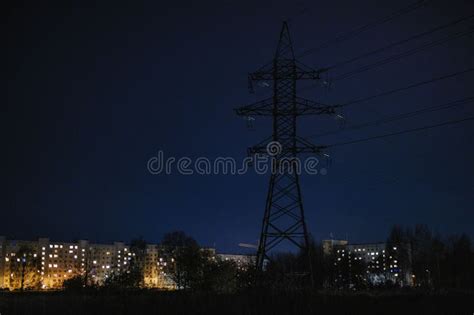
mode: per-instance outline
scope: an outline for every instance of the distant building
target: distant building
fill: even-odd
[[[16,290],[21,288],[22,284],[24,289],[38,290],[61,289],[64,281],[79,275],[86,278],[88,283],[102,285],[113,274],[125,271],[136,257],[129,246],[122,242],[115,242],[111,244],[100,244],[90,243],[86,240],[80,240],[76,242],[52,242],[47,238],[41,238],[35,241],[7,240],[4,236],[0,236],[0,289]],[[174,264],[174,258],[166,255],[162,247],[156,244],[146,244],[144,259],[133,261],[143,265],[143,285],[149,288],[176,289],[176,285],[171,278],[165,271],[167,264]],[[245,268],[256,261],[254,256],[229,254],[216,254],[215,248],[202,248],[214,259],[220,259],[224,261],[234,261],[239,268]]]
[[[347,245],[349,241],[345,240],[337,240],[331,239],[329,240],[323,240],[322,243],[323,251],[324,255],[329,255],[333,254],[333,251],[334,247],[343,246]]]
[[[351,244],[347,243],[338,245],[331,247],[334,254],[334,265],[336,272],[336,276],[335,281],[350,286],[357,282],[359,283],[364,282],[371,285],[381,285],[391,283],[407,286],[412,286],[411,266],[407,265],[402,266],[399,257],[399,250],[397,247],[387,248],[387,243]]]
[[[231,254],[230,254],[217,254],[216,256],[220,259],[224,261],[231,261],[235,262],[239,269],[240,268],[247,268],[247,267],[255,264],[256,260],[256,256],[254,255]]]
[[[126,269],[135,255],[126,244],[119,242],[111,244],[94,244],[84,240],[73,242],[52,242],[47,238],[41,238],[37,241],[30,241],[8,240],[0,235],[0,288],[13,290],[21,288],[21,281],[25,289],[57,289],[62,287],[64,281],[79,275],[87,277],[90,283],[100,285],[115,272],[119,272]],[[149,244],[146,248],[146,252],[144,264],[144,285],[147,287],[173,289],[174,284],[163,270],[167,263],[159,254],[159,249],[157,245]]]

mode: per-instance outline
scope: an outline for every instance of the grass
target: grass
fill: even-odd
[[[103,315],[112,314],[116,315],[129,314],[247,314],[397,314],[474,314],[474,292],[457,292],[429,293],[416,291],[404,292],[382,292],[377,294],[369,292],[355,293],[295,291],[281,292],[253,291],[230,294],[146,291],[122,292],[117,293],[99,291],[84,293],[52,292],[8,292],[0,293],[0,315],[22,314],[75,315],[99,314]]]

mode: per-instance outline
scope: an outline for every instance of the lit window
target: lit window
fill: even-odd
[[[71,244],[69,248],[72,249],[73,249],[73,246]]]
[[[8,262],[9,260],[8,256],[7,258],[6,256],[5,261]]]

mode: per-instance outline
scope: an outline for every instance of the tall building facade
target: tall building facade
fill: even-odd
[[[413,283],[411,268],[409,261],[402,263],[399,251],[401,250],[395,246],[390,247],[385,243],[353,244],[346,243],[340,244],[334,246],[332,252],[333,262],[336,275],[335,281],[350,287],[357,283],[364,283],[367,285],[372,285],[397,284],[403,286],[411,286]]]
[[[36,241],[7,240],[4,236],[0,236],[0,288],[12,290],[21,288],[28,289],[58,289],[62,287],[64,281],[80,275],[87,278],[88,283],[101,285],[114,273],[127,269],[135,255],[124,242],[116,242],[112,244],[96,244],[90,243],[86,240],[80,240],[76,242],[52,242],[47,238],[41,238]],[[174,289],[174,284],[166,274],[164,270],[168,262],[161,257],[158,245],[146,244],[143,272],[144,276],[143,283],[145,287],[170,289]]]
[[[0,236],[0,289],[15,290],[22,288],[26,290],[52,290],[62,288],[65,280],[80,276],[89,284],[102,285],[106,282],[108,278],[127,270],[132,263],[139,264],[143,272],[143,286],[149,288],[170,289],[176,289],[176,285],[172,279],[166,272],[168,264],[175,263],[174,258],[166,255],[162,247],[156,244],[146,244],[141,256],[136,254],[130,246],[122,242],[115,242],[111,244],[95,244],[83,239],[76,242],[53,242],[46,238],[41,238],[36,241],[7,240],[4,236]],[[216,254],[215,248],[205,248],[201,250],[207,251],[212,259],[220,259],[224,261],[234,261],[239,269],[255,263],[255,256],[227,254]]]

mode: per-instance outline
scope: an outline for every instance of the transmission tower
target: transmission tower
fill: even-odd
[[[281,30],[278,44],[273,62],[260,68],[255,72],[249,74],[249,87],[252,88],[255,81],[271,82],[273,86],[273,97],[245,106],[235,109],[238,115],[247,117],[258,116],[271,116],[273,121],[273,131],[271,136],[248,150],[250,154],[266,154],[272,156],[274,168],[271,173],[257,255],[257,268],[262,270],[266,259],[270,260],[269,253],[283,241],[287,240],[293,245],[309,254],[309,241],[300,188],[298,167],[297,163],[293,163],[298,154],[305,153],[320,154],[324,147],[315,145],[297,135],[297,116],[311,115],[334,114],[336,106],[330,106],[298,97],[296,92],[297,80],[318,80],[325,69],[315,70],[295,60],[288,24],[284,22]]]

